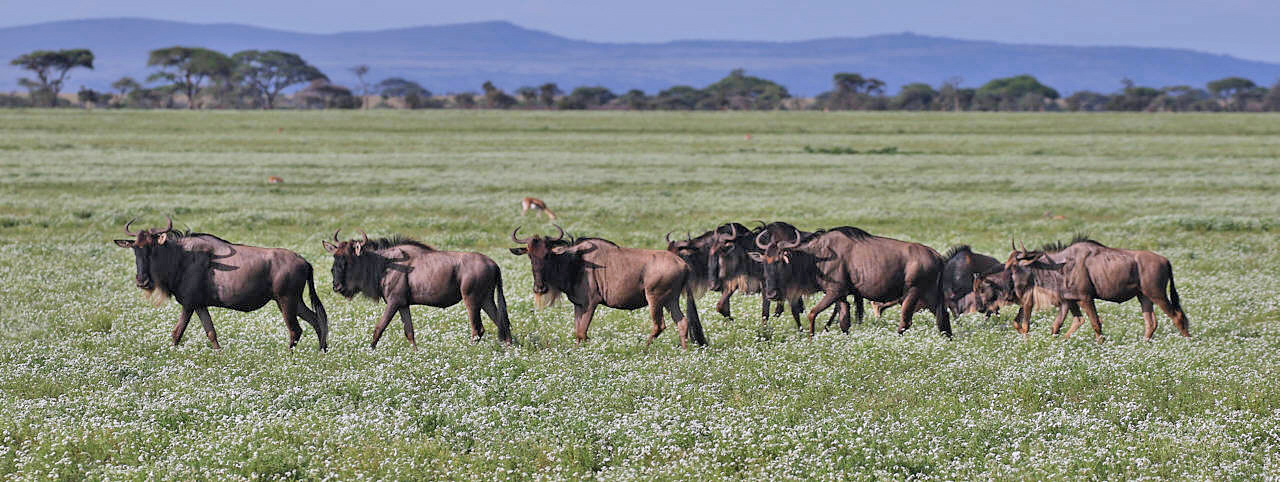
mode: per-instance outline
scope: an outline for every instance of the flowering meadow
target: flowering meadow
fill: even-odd
[[[499,479],[1019,479],[1277,479],[1280,471],[1280,116],[1273,115],[517,112],[460,111],[170,112],[9,110],[0,113],[0,474],[10,479]],[[1084,233],[1110,246],[1157,251],[1170,259],[1194,337],[1183,340],[1161,312],[1154,342],[1143,341],[1139,304],[1099,302],[1107,343],[1095,343],[1087,325],[1070,341],[1049,335],[1052,312],[1036,313],[1029,338],[1011,329],[1012,309],[992,318],[966,314],[955,321],[955,339],[941,337],[924,311],[905,335],[896,335],[897,308],[852,328],[802,336],[787,315],[760,326],[758,295],[734,296],[732,321],[714,312],[715,292],[697,300],[711,346],[682,351],[672,328],[647,350],[648,311],[598,310],[587,344],[575,343],[568,302],[535,312],[528,259],[508,253],[510,231],[555,233],[546,218],[519,215],[522,196],[543,198],[572,235],[605,237],[626,246],[662,249],[666,231],[700,233],[726,221],[785,220],[805,229],[848,225],[944,250],[959,243],[1003,260],[1012,239],[1034,246]],[[322,353],[309,326],[293,351],[274,303],[252,313],[210,309],[223,349],[214,351],[195,322],[179,347],[169,346],[177,305],[152,306],[134,288],[134,254],[111,243],[134,216],[144,227],[162,226],[170,214],[178,228],[213,233],[238,243],[294,249],[310,262],[331,324],[330,350]],[[483,341],[472,343],[464,308],[413,307],[419,350],[411,350],[394,320],[376,351],[367,346],[382,305],[364,298],[347,300],[330,290],[332,261],[320,243],[338,229],[380,236],[402,233],[443,249],[482,251],[500,264],[517,347],[502,346],[490,321]]]

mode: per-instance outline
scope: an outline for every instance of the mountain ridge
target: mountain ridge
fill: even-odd
[[[370,81],[395,76],[413,79],[434,92],[476,91],[486,79],[507,90],[554,81],[566,90],[579,85],[603,85],[618,92],[637,87],[651,94],[674,85],[706,86],[737,67],[786,86],[794,95],[811,96],[829,89],[835,72],[856,72],[886,80],[890,94],[906,83],[923,82],[933,85],[958,76],[966,86],[977,86],[993,78],[1027,73],[1066,94],[1080,90],[1115,92],[1125,77],[1149,86],[1184,85],[1202,86],[1209,80],[1238,75],[1268,86],[1280,79],[1280,65],[1185,49],[1117,46],[1067,46],[1047,44],[1015,44],[984,40],[968,40],[906,32],[854,37],[828,37],[794,41],[765,41],[684,39],[658,43],[606,42],[572,39],[502,20],[328,33],[307,33],[234,23],[203,24],[131,17],[55,21],[0,29],[0,91],[19,90],[17,79],[27,74],[6,61],[31,50],[82,47],[96,52],[95,70],[75,70],[64,90],[73,91],[80,86],[106,90],[111,82],[126,75],[142,80],[151,71],[144,65],[149,50],[175,45],[203,46],[229,53],[249,48],[293,51],[326,72],[335,82],[351,85],[356,81],[347,68],[360,64],[371,65]]]

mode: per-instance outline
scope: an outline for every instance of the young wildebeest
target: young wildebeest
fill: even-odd
[[[410,310],[410,305],[423,305],[444,308],[463,302],[468,312],[473,340],[478,341],[484,333],[479,311],[484,311],[497,327],[499,340],[510,345],[512,341],[500,269],[492,259],[480,253],[441,251],[420,242],[402,237],[371,239],[362,233],[362,240],[339,241],[335,230],[333,244],[323,240],[323,246],[334,256],[333,273],[333,290],[350,299],[358,293],[372,299],[385,301],[386,307],[375,328],[370,345],[374,349],[392,317],[399,312],[407,340],[417,350]]]
[[[525,246],[509,249],[515,255],[528,255],[531,263],[535,293],[541,306],[550,305],[562,292],[574,306],[575,335],[580,342],[586,340],[590,323],[598,304],[627,311],[649,306],[653,329],[646,347],[665,329],[662,310],[666,309],[677,324],[682,347],[687,348],[687,339],[691,337],[698,346],[707,344],[695,305],[690,278],[694,275],[688,265],[676,255],[667,251],[623,248],[607,240],[596,238],[580,238],[565,243],[563,229],[556,225],[560,236],[554,239],[537,236],[522,239],[516,238],[519,228],[512,232],[511,241]],[[686,297],[687,316],[680,310],[679,297],[683,291]]]
[[[943,270],[943,296],[947,307],[953,316],[981,312],[989,317],[998,311],[999,305],[994,303],[991,311],[981,310],[976,300],[974,280],[982,276],[1003,271],[1003,264],[995,258],[974,252],[969,245],[959,245],[951,247],[943,257],[946,261]],[[878,317],[883,309],[898,304],[900,300],[887,303],[874,303],[872,312]]]
[[[1068,311],[1072,311],[1075,318],[1065,337],[1069,338],[1083,322],[1079,309],[1089,318],[1099,342],[1103,341],[1101,322],[1093,300],[1098,299],[1120,303],[1136,297],[1141,304],[1145,328],[1144,339],[1151,340],[1157,326],[1152,305],[1159,306],[1174,323],[1184,337],[1189,337],[1188,320],[1181,307],[1170,263],[1166,258],[1150,251],[1109,248],[1093,240],[1077,238],[1068,246],[1052,246],[1045,250],[1029,251],[1024,249],[1014,249],[1005,265],[1010,274],[1014,291],[1024,303],[1021,331],[1025,334],[1029,328],[1031,308],[1025,300],[1036,290],[1046,291],[1060,302],[1060,309],[1051,332],[1057,335]]]
[[[814,334],[814,322],[817,314],[845,296],[853,295],[860,323],[862,316],[862,298],[883,302],[903,299],[903,311],[898,333],[905,332],[911,325],[914,312],[921,308],[930,309],[936,317],[938,329],[947,336],[951,336],[950,317],[943,303],[941,283],[943,260],[937,252],[926,246],[872,235],[858,228],[842,227],[802,237],[797,230],[792,240],[784,241],[777,238],[767,244],[757,239],[764,253],[753,253],[752,257],[765,265],[765,293],[772,297],[785,291],[789,297],[821,291],[826,294],[808,313],[810,335]],[[847,311],[841,318],[841,329],[847,332],[850,325]]]
[[[207,307],[222,307],[244,312],[255,311],[274,299],[281,311],[289,332],[289,347],[293,349],[302,334],[296,318],[300,316],[315,328],[321,350],[327,350],[328,320],[323,306],[315,291],[311,265],[296,253],[285,249],[255,247],[231,243],[210,234],[173,231],[171,218],[167,227],[143,230],[136,233],[129,231],[130,222],[125,225],[125,233],[136,239],[114,240],[119,247],[133,248],[137,269],[134,283],[157,305],[171,295],[181,306],[182,312],[172,334],[172,344],[178,345],[193,313],[199,317],[208,338],[215,349],[221,348]],[[303,303],[303,287],[308,288],[314,312]]]

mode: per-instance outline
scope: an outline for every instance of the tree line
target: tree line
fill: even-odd
[[[80,107],[224,109],[319,108],[406,108],[516,109],[723,110],[898,110],[921,111],[1050,111],[1247,112],[1280,111],[1280,81],[1268,88],[1243,77],[1228,77],[1207,83],[1203,88],[1187,85],[1148,87],[1123,78],[1120,90],[1110,93],[1080,91],[1066,97],[1029,74],[994,79],[976,88],[961,87],[962,78],[950,78],[937,86],[911,82],[889,96],[885,81],[856,73],[835,73],[831,89],[812,98],[796,98],[778,83],[735,69],[722,79],[702,88],[680,84],[650,95],[636,88],[620,94],[601,86],[581,86],[564,93],[556,83],[520,87],[510,93],[486,81],[480,91],[437,95],[413,80],[393,76],[374,83],[366,81],[372,69],[363,64],[349,69],[359,84],[353,88],[332,83],[328,76],[293,52],[246,50],[229,55],[206,48],[176,46],[150,51],[146,65],[155,70],[142,82],[127,76],[111,83],[111,91],[101,92],[81,87],[76,96]],[[89,49],[36,50],[13,59],[10,63],[31,72],[35,79],[24,77],[18,83],[29,91],[26,96],[0,94],[0,107],[55,107],[77,105],[59,96],[74,69],[93,69],[94,56]]]

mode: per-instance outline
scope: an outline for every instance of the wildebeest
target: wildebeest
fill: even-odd
[[[532,270],[535,295],[550,305],[562,292],[574,306],[575,335],[580,342],[586,340],[594,312],[598,305],[627,310],[649,306],[653,326],[648,345],[665,329],[662,310],[667,309],[679,329],[681,345],[687,348],[687,339],[691,337],[698,346],[707,344],[696,308],[690,280],[693,275],[691,268],[676,255],[668,251],[624,248],[601,238],[580,238],[565,242],[563,229],[556,225],[560,235],[554,239],[537,236],[521,239],[517,237],[518,227],[511,233],[511,241],[524,246],[509,249],[515,255],[528,255]],[[686,295],[687,316],[680,310],[679,299],[682,292]]]
[[[739,236],[749,232],[747,227],[738,223],[726,223],[696,237],[687,235],[685,240],[671,240],[669,232],[667,236],[668,250],[680,256],[693,270],[693,290],[695,297],[699,297],[708,290],[722,293],[715,310],[723,316],[732,319],[730,303],[731,296],[739,291],[750,294],[759,293],[763,280],[757,265],[754,277],[747,273],[735,273],[731,275],[721,276],[718,252],[726,242],[732,243]],[[764,318],[768,317],[768,299],[764,299]],[[779,301],[778,314],[782,312],[783,306]]]
[[[1003,271],[1003,263],[993,257],[973,252],[969,245],[957,245],[949,249],[943,256],[945,260],[942,277],[944,302],[953,316],[958,316],[963,314],[981,312],[989,316],[999,310],[999,304],[994,302],[991,311],[980,310],[974,290],[976,278]],[[883,309],[899,303],[900,299],[887,303],[875,303],[873,312],[878,317]]]
[[[157,305],[171,296],[183,307],[179,319],[172,333],[172,344],[178,345],[193,313],[199,317],[208,338],[215,349],[221,348],[207,307],[222,307],[244,312],[255,311],[274,299],[282,314],[289,332],[289,348],[295,347],[302,333],[296,317],[301,317],[315,328],[321,350],[327,350],[328,321],[325,310],[315,291],[312,266],[299,255],[286,249],[254,247],[229,242],[211,234],[174,231],[171,218],[167,227],[130,232],[131,221],[125,225],[125,233],[135,239],[114,240],[119,247],[132,248],[135,255],[136,267],[135,284]],[[303,302],[303,287],[308,288],[313,311]]]
[[[764,294],[764,272],[762,263],[752,257],[751,253],[758,253],[762,251],[756,241],[757,237],[770,240],[773,236],[783,236],[799,231],[803,236],[808,234],[785,222],[764,223],[758,220],[760,226],[750,230],[737,223],[724,225],[717,229],[717,237],[709,252],[708,277],[719,286],[726,286],[726,295],[735,289],[748,293],[762,293],[761,318],[762,325],[766,325],[770,317],[769,304],[771,300],[777,303],[774,316],[780,315],[784,309],[784,303],[790,306],[792,316],[798,330],[801,329],[800,314],[804,308],[803,298],[800,294],[790,298],[771,298]],[[837,310],[832,313],[832,320],[840,313],[847,313],[847,303],[842,298]]]
[[[1189,322],[1181,307],[1170,263],[1167,258],[1150,251],[1111,248],[1091,239],[1078,238],[1068,245],[1053,245],[1034,251],[1014,249],[1005,265],[1010,274],[1013,290],[1023,304],[1021,330],[1025,334],[1029,328],[1031,309],[1028,299],[1034,297],[1036,292],[1045,292],[1061,305],[1051,332],[1057,335],[1068,311],[1072,311],[1075,318],[1066,335],[1067,339],[1083,322],[1079,309],[1089,318],[1098,340],[1103,341],[1101,322],[1093,300],[1098,299],[1121,303],[1137,297],[1141,305],[1145,327],[1145,339],[1151,339],[1157,327],[1152,305],[1158,306],[1175,324],[1182,336],[1189,337]]]
[[[826,295],[809,311],[808,318],[810,335],[814,334],[814,321],[818,313],[848,295],[854,296],[860,322],[862,317],[862,298],[882,302],[902,299],[903,311],[898,333],[905,332],[911,325],[914,312],[921,308],[928,308],[936,315],[938,331],[951,336],[950,317],[943,301],[941,278],[944,262],[937,252],[925,245],[871,235],[860,229],[846,226],[802,236],[797,229],[790,241],[775,237],[768,244],[758,238],[757,243],[764,251],[751,256],[765,265],[765,295],[790,297],[821,291]],[[841,329],[847,332],[849,325],[847,311],[841,318]]]
[[[480,253],[443,251],[409,238],[399,236],[371,240],[362,233],[362,239],[339,241],[335,230],[332,243],[323,240],[323,245],[333,256],[333,290],[347,298],[362,294],[371,299],[384,301],[387,306],[375,327],[370,347],[375,348],[390,320],[399,312],[407,341],[417,349],[410,309],[410,305],[423,305],[444,308],[463,302],[468,312],[473,340],[480,340],[485,331],[479,315],[482,309],[497,327],[499,340],[510,345],[512,341],[500,269],[492,259]]]

